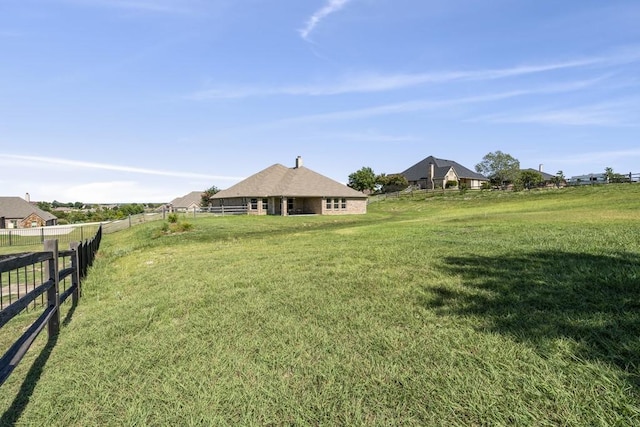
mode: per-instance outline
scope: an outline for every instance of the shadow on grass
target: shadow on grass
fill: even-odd
[[[37,384],[42,374],[44,368],[58,340],[58,335],[49,338],[46,344],[32,365],[11,405],[4,414],[0,418],[0,426],[4,426],[15,425],[26,408]],[[78,303],[73,303],[67,312],[61,325],[66,326],[70,322]]]
[[[626,372],[636,387],[640,387],[640,258],[637,254],[623,253],[608,255],[596,255],[556,251],[520,253],[497,258],[477,256],[447,257],[443,268],[450,274],[461,277],[463,286],[453,287],[427,288],[419,303],[443,314],[469,316],[478,319],[480,328],[509,336],[515,340],[528,343],[542,353],[553,351],[556,340],[563,338],[573,340],[577,357],[587,360],[596,360],[615,365]]]
[[[49,338],[46,345],[33,363],[18,392],[11,405],[0,419],[0,426],[16,425],[20,417],[26,408],[43,371],[44,367],[52,352],[57,342],[57,335]]]

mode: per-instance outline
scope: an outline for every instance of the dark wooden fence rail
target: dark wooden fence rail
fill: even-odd
[[[3,384],[23,357],[41,331],[47,325],[50,338],[58,334],[60,322],[60,307],[71,295],[74,306],[78,303],[81,293],[81,284],[98,251],[102,235],[102,229],[100,226],[94,237],[81,243],[71,242],[69,250],[58,251],[58,240],[45,240],[43,252],[21,254],[0,259],[0,288],[4,291],[3,277],[8,278],[8,292],[9,304],[0,311],[0,330],[4,327],[8,322],[26,309],[46,294],[43,312],[13,344],[0,359],[0,385]],[[24,295],[20,296],[20,280],[25,278],[30,271],[32,278],[41,277],[41,283],[37,285],[34,283],[31,290],[24,286]],[[11,274],[15,274],[16,285],[11,289]],[[60,289],[60,284],[71,283],[66,289]],[[12,302],[12,290],[18,294]]]

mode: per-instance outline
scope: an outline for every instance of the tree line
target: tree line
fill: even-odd
[[[111,207],[99,205],[88,206],[81,202],[69,203],[62,203],[54,201],[52,202],[38,202],[37,205],[40,209],[51,213],[58,218],[58,224],[67,224],[91,222],[111,221],[125,218],[129,216],[144,213],[145,209],[160,206],[160,204],[151,204],[147,205],[139,204],[124,204],[116,205]],[[68,211],[60,210],[60,208],[66,208],[73,209]]]

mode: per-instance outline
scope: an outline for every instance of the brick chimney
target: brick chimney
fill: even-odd
[[[296,169],[302,167],[303,165],[303,161],[301,156],[297,156],[295,164],[295,167]]]

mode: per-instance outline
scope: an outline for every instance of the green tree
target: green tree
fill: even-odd
[[[542,174],[536,171],[530,170],[524,170],[520,172],[517,182],[521,187],[529,190],[533,187],[537,187],[543,180]]]
[[[41,201],[39,202],[37,202],[37,206],[44,211],[51,212],[52,207],[51,204],[52,203]]]
[[[519,176],[520,170],[520,161],[508,154],[500,151],[496,151],[486,154],[483,158],[482,162],[478,163],[475,167],[476,171],[488,177],[494,185],[504,186],[508,182],[515,182]]]
[[[358,191],[368,191],[372,192],[376,189],[377,183],[376,176],[372,168],[368,167],[362,167],[361,169],[349,175],[349,180],[347,185],[352,188]]]
[[[212,203],[212,197],[221,190],[214,185],[209,188],[202,193],[200,206],[203,207],[207,207],[211,205]]]
[[[387,175],[383,173],[376,177],[376,184],[380,187],[380,191],[383,193],[395,192],[403,190],[407,188],[409,184],[405,176],[401,174],[395,174]]]
[[[606,167],[605,170],[605,174],[610,183],[611,182],[614,176],[614,173],[613,168],[609,167]]]
[[[86,214],[82,212],[76,211],[72,211],[74,212],[69,213],[66,219],[71,223],[80,223],[87,222],[88,218]]]
[[[627,177],[624,175],[617,173],[614,172],[613,168],[609,167],[605,168],[605,175],[607,176],[609,184],[610,183],[620,183],[628,181]]]
[[[565,180],[565,176],[562,170],[559,170],[554,177],[551,178],[551,181],[555,184],[557,188],[559,188]]]
[[[117,216],[122,217],[127,217],[125,216],[140,214],[144,212],[144,208],[142,205],[138,204],[127,204],[119,207],[118,207],[117,211],[119,215]]]

